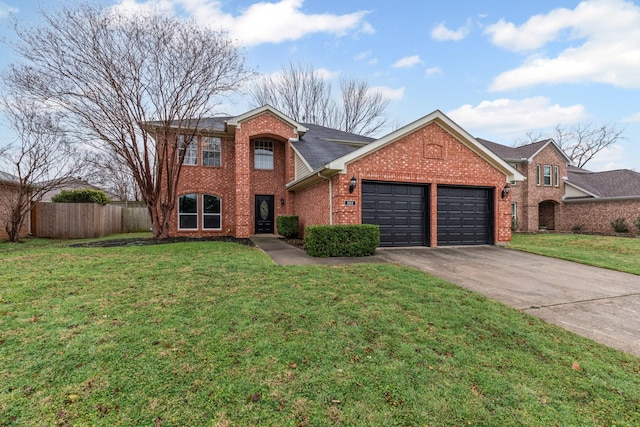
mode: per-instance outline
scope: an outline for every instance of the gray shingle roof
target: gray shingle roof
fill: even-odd
[[[497,155],[504,159],[506,161],[519,161],[523,159],[528,159],[531,157],[551,141],[548,139],[517,147],[511,147],[480,138],[475,138],[480,142]]]
[[[582,170],[578,171],[568,170],[568,182],[597,196],[602,198],[617,197],[640,197],[640,173],[625,169],[600,172],[589,172]]]
[[[299,140],[292,143],[294,147],[309,164],[313,170],[314,170],[365,145],[375,141],[375,139],[321,126],[312,124],[302,124],[309,129]]]

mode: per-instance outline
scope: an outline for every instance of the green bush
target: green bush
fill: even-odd
[[[354,257],[374,255],[376,249],[380,243],[380,234],[378,225],[321,225],[309,226],[305,228],[305,244],[308,254],[315,257]]]
[[[629,229],[625,218],[618,218],[611,222],[611,225],[616,233],[628,233]]]
[[[277,217],[276,220],[278,233],[286,238],[294,238],[298,236],[299,230],[299,216],[286,216],[282,215]]]
[[[640,217],[639,215],[636,219],[634,224],[636,228],[638,231],[639,233],[640,231]]]
[[[110,203],[109,199],[103,191],[91,189],[79,189],[77,190],[63,190],[52,198],[52,202],[61,203],[96,203],[102,205]]]

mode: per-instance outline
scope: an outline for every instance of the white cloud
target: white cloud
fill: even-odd
[[[15,7],[10,6],[2,2],[0,2],[0,19],[2,19],[6,18],[12,14],[15,14],[19,12],[19,9]]]
[[[405,88],[401,87],[396,89],[384,86],[376,86],[369,89],[371,92],[375,92],[379,93],[386,99],[393,101],[398,101],[404,98],[404,94]]]
[[[427,78],[437,74],[441,74],[442,73],[442,69],[439,67],[430,67],[425,70],[425,75]]]
[[[502,73],[496,77],[489,87],[493,91],[501,91],[526,87],[544,83],[603,83],[624,88],[640,88],[640,6],[624,0],[585,0],[572,10],[561,8],[553,10],[547,14],[534,16],[519,27],[512,23],[502,20],[487,28],[485,33],[491,36],[492,42],[499,47],[516,52],[531,52],[520,67]],[[554,56],[545,55],[541,50],[551,42],[564,43],[567,48]]]
[[[434,40],[441,41],[459,41],[463,39],[470,33],[471,27],[471,20],[468,20],[466,25],[455,30],[448,29],[444,22],[439,23],[433,28],[431,32],[431,36]]]
[[[637,113],[625,118],[623,118],[622,122],[633,123],[640,122],[640,112]]]
[[[320,69],[315,69],[317,76],[325,80],[331,80],[336,78],[340,75],[340,71],[332,71],[325,68],[318,68]]]
[[[527,132],[538,129],[544,129],[552,127],[559,123],[568,124],[576,123],[586,118],[585,108],[580,104],[564,107],[557,104],[552,104],[547,97],[533,97],[522,99],[498,99],[491,101],[483,101],[476,106],[466,104],[446,114],[468,131],[476,132],[480,137],[482,132],[496,134],[506,139],[521,136]]]
[[[121,0],[114,8],[131,13],[147,10],[160,10],[178,15],[187,15],[193,17],[197,22],[215,29],[223,29],[229,32],[230,37],[247,46],[252,46],[264,43],[277,43],[299,39],[312,33],[325,33],[342,36],[351,31],[361,34],[371,34],[375,32],[374,28],[363,19],[369,11],[359,11],[343,15],[327,14],[307,14],[302,11],[304,0],[282,0],[275,2],[262,1],[251,5],[236,16],[222,11],[222,2],[214,0]]]
[[[414,56],[410,56],[404,57],[395,62],[392,66],[395,68],[409,68],[422,63],[422,61],[419,56],[420,55],[412,55]]]

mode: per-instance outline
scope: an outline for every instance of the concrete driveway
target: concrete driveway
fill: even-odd
[[[640,356],[640,276],[597,268],[494,246],[478,246],[474,247],[408,248],[390,248],[378,249],[377,255],[388,261],[413,267],[516,308],[571,331],[617,349]]]

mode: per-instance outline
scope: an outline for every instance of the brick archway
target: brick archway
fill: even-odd
[[[550,200],[546,200],[539,203],[538,208],[538,229],[555,230],[556,228],[556,208],[558,204],[557,202]]]

